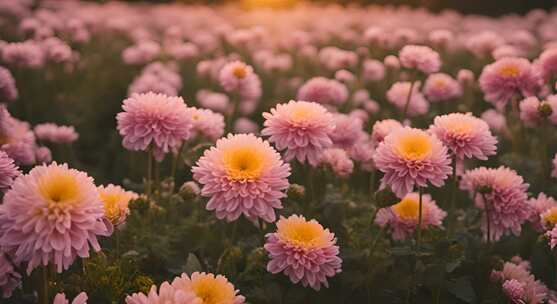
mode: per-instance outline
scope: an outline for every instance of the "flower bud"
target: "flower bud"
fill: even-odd
[[[199,186],[196,182],[192,181],[189,181],[184,183],[181,187],[179,191],[180,196],[181,196],[185,199],[192,199],[200,195],[201,191]]]

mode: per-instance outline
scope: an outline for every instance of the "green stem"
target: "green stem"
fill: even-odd
[[[171,174],[172,177],[175,181],[176,179],[176,175],[178,164],[179,161],[183,152],[184,148],[187,145],[185,144],[187,143],[183,142],[178,151],[176,155],[174,155],[172,163]]]
[[[456,209],[456,196],[458,180],[457,172],[457,160],[456,155],[453,156],[452,167],[452,183],[450,201],[449,217],[448,230],[447,228],[448,234],[446,234],[450,237],[453,235],[455,227],[456,213],[455,215]]]
[[[403,110],[402,117],[401,121],[404,122],[405,118],[406,120],[407,113],[413,92],[414,87],[416,82],[414,78],[415,75],[413,74],[412,76],[410,88],[408,93],[405,105]]]
[[[489,204],[487,199],[484,193],[482,193],[482,198],[484,202],[484,208],[486,215],[486,220],[487,238],[487,242],[489,248],[491,245],[491,228],[490,230],[491,222],[490,217]]]
[[[419,253],[420,249],[422,232],[423,211],[422,204],[423,204],[422,199],[422,191],[423,193],[422,187],[418,187],[419,195],[419,205],[417,234],[416,241],[416,253]]]
[[[152,171],[153,153],[153,149],[154,148],[150,147],[148,152],[147,169],[147,197],[149,198],[151,197],[152,189]]]

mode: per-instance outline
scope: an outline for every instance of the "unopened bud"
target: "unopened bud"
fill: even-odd
[[[400,201],[396,195],[389,188],[385,188],[385,189],[380,190],[375,193],[375,199],[377,206],[382,207],[387,207],[395,204],[399,202]]]
[[[550,104],[544,101],[538,107],[538,112],[541,117],[546,118],[552,115],[553,114],[553,110]]]
[[[185,199],[192,199],[198,196],[200,196],[199,195],[201,191],[199,186],[196,182],[192,181],[188,181],[183,184],[180,189],[179,194]]]
[[[288,189],[287,194],[289,198],[296,199],[303,199],[305,196],[305,187],[301,185],[297,184],[291,184]]]

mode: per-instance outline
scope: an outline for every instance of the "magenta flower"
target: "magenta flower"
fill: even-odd
[[[388,226],[390,230],[393,240],[403,240],[412,237],[418,226],[419,218],[419,194],[415,192],[405,195],[401,201],[391,207],[383,208],[378,211],[374,222],[382,228]],[[429,194],[422,194],[422,229],[441,228],[443,219],[446,217],[447,213],[438,207]]]
[[[493,282],[501,284],[504,293],[507,297],[510,303],[517,304],[530,303],[528,304],[545,303],[549,296],[549,290],[545,284],[535,278],[530,269],[530,263],[521,259],[520,257],[513,257],[510,262],[505,262],[501,270],[493,270],[491,276]]]
[[[348,98],[348,90],[345,85],[335,80],[328,79],[323,77],[315,77],[308,80],[303,86],[299,88],[297,95],[297,99],[303,101],[316,102],[325,105],[337,106],[345,103]]]
[[[218,140],[215,147],[208,149],[192,169],[194,179],[203,185],[201,194],[210,198],[206,206],[207,210],[215,210],[217,218],[229,221],[235,221],[242,214],[252,221],[260,218],[268,222],[272,222],[276,220],[275,209],[282,209],[281,199],[286,196],[284,192],[288,187],[288,177],[290,173],[290,166],[282,161],[279,154],[271,147],[269,143],[251,134],[242,134],[234,135],[230,134],[226,137]]]
[[[513,170],[503,166],[495,169],[491,168],[481,167],[465,172],[460,183],[460,188],[469,192],[474,200],[477,207],[483,210],[490,208],[484,214],[481,227],[484,234],[484,239],[487,239],[487,216],[489,213],[489,218],[491,229],[490,239],[496,241],[509,232],[517,236],[521,233],[521,225],[531,217],[534,211],[533,207],[527,203],[527,190],[529,185],[525,183],[522,177]],[[487,205],[484,201],[483,196],[487,201]],[[483,195],[478,191],[484,191]]]
[[[59,126],[55,124],[51,123],[45,123],[34,126],[34,131],[36,138],[42,141],[55,143],[62,144],[67,144],[71,143],[75,141],[79,138],[79,134],[75,130],[74,126]]]
[[[7,252],[13,254],[15,263],[27,262],[27,273],[40,265],[55,264],[58,272],[68,269],[76,257],[89,257],[89,251],[91,247],[96,251],[100,251],[100,246],[97,240],[97,235],[107,235],[107,227],[103,221],[104,210],[92,178],[82,172],[54,163],[55,164],[37,166],[28,173],[17,178],[11,188],[4,197],[4,202],[0,207],[0,246]]]
[[[449,75],[444,73],[435,73],[430,75],[429,75],[424,85],[423,91],[425,95],[429,101],[434,102],[448,101],[456,99],[462,96],[462,89],[460,84],[454,79]]]
[[[303,216],[293,215],[287,218],[281,217],[277,223],[277,231],[266,235],[267,242],[264,246],[269,255],[270,260],[267,266],[267,270],[274,274],[281,272],[288,276],[293,283],[301,282],[305,288],[309,286],[316,290],[320,289],[322,285],[328,288],[328,283],[327,278],[341,272],[342,260],[338,257],[339,253],[339,247],[335,245],[336,241],[334,234],[320,224],[315,220],[307,221]]]
[[[284,157],[287,162],[295,158],[301,163],[308,161],[312,166],[316,166],[319,161],[319,154],[325,149],[333,145],[330,135],[335,128],[333,116],[322,106],[316,103],[301,101],[291,101],[285,104],[279,104],[269,112],[263,113],[265,119],[264,128],[261,133],[265,136],[270,136],[269,141],[275,144],[279,151],[286,150]]]
[[[408,127],[394,129],[377,147],[374,157],[374,161],[378,169],[384,173],[381,183],[381,188],[389,186],[397,196],[402,197],[413,190],[415,186],[422,187],[426,187],[428,182],[437,187],[442,186],[447,178],[451,173],[451,161],[446,148],[437,137],[433,136],[422,130]]]
[[[426,46],[410,45],[406,45],[400,50],[399,55],[401,65],[405,68],[410,69],[415,69],[427,74],[438,72],[441,66],[441,60],[439,54],[430,48]]]
[[[486,122],[473,116],[469,113],[450,113],[452,114],[443,115],[435,117],[434,122],[430,127],[429,131],[440,139],[443,144],[459,159],[470,158],[476,158],[482,160],[487,160],[488,156],[495,155],[497,147],[497,139],[492,135]]]
[[[149,93],[145,94],[135,94],[124,101],[122,107],[124,111],[117,114],[117,127],[120,133],[123,137],[123,146],[129,150],[138,151],[145,151],[152,147],[155,153],[155,156],[159,161],[163,159],[165,154],[171,152],[176,152],[183,142],[191,136],[192,120],[185,103],[181,97],[172,97],[161,94]]]
[[[542,83],[542,79],[539,72],[533,67],[527,59],[512,57],[505,57],[491,64],[485,66],[479,78],[480,87],[485,95],[485,99],[500,109],[504,108],[513,98],[527,97],[535,95],[541,89]]]

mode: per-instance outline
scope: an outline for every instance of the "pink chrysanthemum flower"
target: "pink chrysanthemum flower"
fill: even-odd
[[[375,82],[383,80],[385,76],[385,67],[383,63],[381,61],[373,59],[368,59],[363,62],[362,67],[362,79],[367,82]]]
[[[525,284],[518,281],[518,280],[513,279],[505,281],[502,285],[502,289],[504,293],[512,304],[518,304],[525,303],[523,299],[524,299],[525,295]]]
[[[204,90],[197,91],[196,96],[197,101],[202,107],[221,113],[226,113],[228,110],[230,102],[228,96],[225,94],[202,89]]]
[[[550,229],[557,225],[557,206],[552,206],[539,215],[541,224],[544,229]]]
[[[501,113],[494,109],[489,109],[482,113],[481,118],[483,120],[487,123],[491,130],[492,130],[496,133],[506,136],[510,133],[508,128],[507,123],[505,116]]]
[[[192,119],[193,127],[192,129],[193,133],[193,137],[200,136],[205,138],[211,141],[215,141],[224,135],[225,123],[223,115],[212,111],[207,109],[200,109],[191,107],[187,109]]]
[[[342,260],[338,257],[339,253],[339,247],[335,245],[336,241],[334,234],[320,224],[315,220],[307,221],[303,216],[293,215],[287,218],[281,217],[277,224],[277,231],[266,235],[267,240],[264,247],[269,254],[270,260],[267,266],[267,270],[274,274],[281,272],[288,276],[293,283],[302,282],[303,286],[309,286],[316,290],[320,289],[322,285],[328,287],[327,277],[332,277],[337,273],[341,272]]]
[[[393,240],[403,240],[412,236],[418,226],[419,218],[419,194],[415,192],[406,194],[400,202],[390,207],[383,208],[378,211],[374,222],[381,227],[389,226]],[[436,203],[429,194],[422,194],[422,229],[439,228],[442,226],[442,220],[446,217],[447,213],[438,207]]]
[[[124,223],[126,218],[130,212],[128,206],[131,201],[138,198],[137,194],[133,192],[124,190],[121,186],[110,184],[106,186],[99,186],[98,190],[101,201],[104,206],[104,212],[105,218],[109,221],[115,226],[120,225]]]
[[[59,126],[55,124],[51,123],[45,123],[34,126],[34,131],[36,138],[42,141],[63,144],[71,143],[75,141],[79,138],[79,134],[75,130],[74,126]]]
[[[4,151],[8,156],[14,160],[17,165],[31,165],[35,163],[35,137],[28,123],[16,119],[11,116],[6,109],[6,108],[0,105],[0,150]]]
[[[9,70],[5,68],[0,66],[0,102],[11,102],[18,98],[18,93],[16,85],[15,80]]]
[[[535,63],[539,68],[542,76],[545,80],[549,80],[553,77],[557,75],[557,48],[550,48],[541,53],[539,57]]]
[[[394,129],[379,145],[374,156],[374,161],[378,169],[385,174],[381,181],[381,187],[390,187],[397,196],[401,197],[412,191],[415,186],[422,187],[426,187],[428,182],[437,187],[443,186],[445,180],[451,173],[451,161],[446,148],[437,137],[433,136],[422,130],[408,127]]]
[[[423,91],[425,95],[429,101],[434,102],[448,101],[456,99],[462,96],[462,88],[460,84],[454,79],[450,75],[443,73],[435,73],[430,75],[429,75],[424,85]]]
[[[430,48],[426,46],[410,45],[406,45],[400,50],[399,55],[401,65],[405,68],[410,69],[415,69],[427,74],[438,72],[441,66],[441,60],[439,54]]]
[[[553,123],[557,123],[557,98],[549,97],[548,101],[540,101],[537,97],[533,96],[527,98],[520,102],[519,106],[520,112],[520,118],[526,126],[533,128],[540,126],[544,119],[549,119]]]
[[[376,145],[382,142],[386,136],[394,130],[400,128],[404,127],[403,126],[399,121],[392,119],[386,119],[384,120],[378,121],[374,123],[372,130],[371,138],[372,140]]]
[[[504,108],[506,104],[516,97],[528,97],[536,94],[541,89],[542,81],[538,71],[533,67],[527,59],[512,57],[505,57],[491,64],[485,66],[479,78],[480,87],[485,95],[485,99],[500,109]]]
[[[523,178],[514,171],[506,167],[492,168],[481,167],[465,172],[460,183],[460,188],[469,192],[473,198],[477,207],[483,210],[487,207],[489,212],[484,212],[484,218],[482,221],[482,230],[484,233],[484,239],[487,239],[487,230],[486,217],[488,213],[491,229],[491,234],[490,239],[496,241],[500,239],[503,235],[511,232],[517,236],[521,233],[521,225],[531,217],[534,211],[531,205],[527,204],[527,190],[529,185],[524,182]],[[484,195],[488,203],[487,206],[483,199]],[[485,191],[483,195],[478,191]]]
[[[163,282],[158,290],[156,286],[152,286],[150,292],[146,295],[142,293],[136,293],[126,297],[126,304],[241,304],[245,303],[245,299],[224,276],[205,273],[193,272],[191,277],[184,273],[180,277],[176,277],[171,284],[167,282]]]
[[[35,155],[36,163],[39,164],[47,164],[52,162],[52,154],[49,148],[42,146],[44,147],[37,147],[35,150]]]
[[[475,117],[469,113],[450,113],[452,114],[443,115],[435,117],[434,122],[430,127],[429,131],[440,139],[443,144],[459,159],[470,158],[476,158],[482,160],[487,160],[488,156],[496,154],[496,149],[497,139],[492,135],[486,122],[480,119]]]
[[[410,95],[411,82],[395,82],[387,92],[386,96],[389,102],[395,106],[401,111],[405,109],[408,97],[409,93]],[[419,90],[420,82],[414,85],[410,99],[407,109],[407,114],[410,116],[416,116],[425,114],[429,109],[429,103],[422,94]]]
[[[359,163],[362,170],[370,172],[375,170],[375,165],[373,161],[373,157],[375,150],[375,145],[371,140],[369,136],[363,138],[352,147],[348,151],[350,158]]]
[[[207,150],[192,169],[194,179],[203,184],[202,195],[210,198],[206,206],[207,210],[215,210],[217,218],[229,221],[235,220],[242,214],[252,221],[261,218],[268,222],[276,221],[275,209],[282,208],[281,199],[286,196],[284,192],[288,187],[288,177],[290,173],[290,166],[282,161],[279,154],[271,147],[269,143],[251,134],[242,134],[234,135],[230,134],[225,138],[221,138],[216,142],[216,146]]]
[[[353,173],[354,164],[346,151],[340,148],[330,148],[325,150],[324,150],[320,157],[321,163],[331,168],[334,173],[341,177],[346,177]]]
[[[20,175],[20,171],[12,159],[8,157],[6,153],[0,150],[0,192],[6,192],[10,188],[14,181],[14,179]]]
[[[223,66],[219,74],[219,81],[224,90],[230,93],[238,93],[243,100],[258,100],[261,95],[261,83],[259,77],[254,72],[252,67],[240,61],[233,61]]]
[[[96,252],[101,249],[97,239],[97,235],[105,235],[109,232],[106,225],[103,221],[104,209],[92,178],[82,172],[55,163],[48,166],[43,165],[33,168],[28,174],[18,177],[4,198],[4,202],[0,207],[0,246],[9,253],[14,253],[14,260],[16,264],[27,262],[27,272],[29,273],[39,265],[55,264],[58,272],[68,269],[76,257],[88,257],[91,246]]]
[[[529,262],[523,260],[519,257],[513,257],[510,262],[505,262],[501,270],[493,270],[491,276],[492,280],[497,283],[500,283],[504,293],[513,304],[534,304],[545,303],[549,296],[549,291],[546,285],[537,279],[531,274]]]
[[[178,149],[184,141],[190,137],[192,126],[192,119],[185,103],[181,97],[172,97],[161,94],[149,93],[144,94],[135,94],[124,101],[122,107],[124,111],[117,114],[117,127],[120,133],[123,137],[123,144],[126,149],[137,151],[144,151],[148,150],[150,146],[154,149],[155,155],[158,160],[162,160],[165,154]]]
[[[259,125],[255,122],[250,119],[244,117],[240,117],[235,121],[234,126],[234,131],[237,133],[251,133],[255,134],[259,133]]]
[[[0,250],[0,290],[2,294],[2,297],[7,298],[11,297],[14,290],[21,285],[21,281],[22,277],[16,270],[9,259],[7,258],[5,253]]]
[[[334,146],[345,149],[352,147],[364,135],[363,128],[363,121],[360,119],[355,119],[349,115],[337,113],[338,114],[333,114],[334,123],[335,127],[335,132],[330,133],[330,137],[333,142]]]
[[[3,61],[9,65],[20,68],[28,68],[35,69],[39,68],[43,66],[45,62],[45,56],[44,52],[38,43],[31,40],[29,40],[22,42],[18,42],[8,43],[1,47],[1,57]]]
[[[337,106],[345,103],[349,96],[348,90],[345,85],[335,80],[329,79],[322,77],[315,77],[308,80],[303,86],[299,88],[296,99],[305,101],[316,102],[325,105]]]
[[[261,133],[265,136],[270,136],[269,141],[275,144],[279,151],[286,150],[284,157],[287,162],[295,158],[302,163],[307,161],[313,166],[317,166],[319,159],[319,154],[325,149],[333,145],[330,135],[335,128],[333,116],[322,106],[316,103],[301,101],[291,101],[285,104],[279,104],[269,112],[263,113],[265,119],[264,128]]]
[[[462,85],[469,85],[473,83],[475,79],[475,75],[474,74],[471,70],[465,69],[460,69],[457,74],[457,78],[458,82]]]
[[[87,304],[88,297],[86,293],[85,292],[81,292],[80,294],[75,297],[71,304]],[[65,294],[63,293],[58,293],[55,297],[53,303],[54,304],[70,304],[69,300],[67,299]]]
[[[549,245],[552,250],[557,246],[557,225],[550,230],[545,233],[546,238],[549,240]]]
[[[549,210],[553,208],[557,207],[557,201],[543,193],[540,193],[537,198],[532,198],[527,202],[533,209],[532,215],[529,220],[532,224],[535,230],[539,232],[543,231],[547,228],[554,227],[546,227],[546,222],[552,222],[557,223],[557,217],[553,218],[549,221],[542,216],[544,214]],[[557,215],[557,214],[551,213],[553,215]]]

